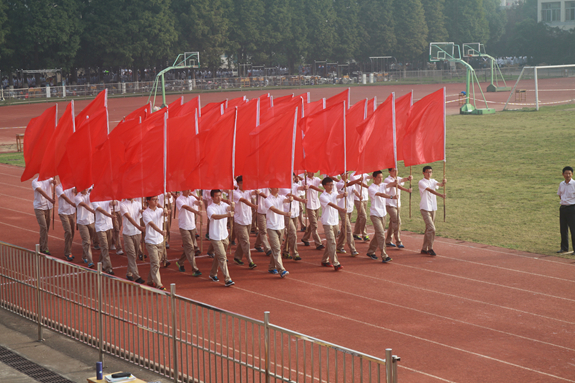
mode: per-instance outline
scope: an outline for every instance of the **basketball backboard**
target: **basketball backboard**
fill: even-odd
[[[452,42],[431,42],[429,48],[430,48],[429,55],[429,61],[434,62],[443,61],[451,59],[459,59],[461,58],[459,46]]]
[[[172,66],[174,67],[191,68],[200,68],[200,59],[199,52],[184,52],[186,53],[179,54]]]
[[[463,56],[466,57],[480,57],[485,54],[485,49],[482,43],[467,43],[466,44],[462,44]]]

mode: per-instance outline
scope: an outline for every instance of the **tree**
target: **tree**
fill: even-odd
[[[336,14],[335,23],[335,28],[337,35],[334,45],[333,55],[335,60],[339,62],[346,62],[355,57],[359,50],[360,38],[360,34],[358,29],[359,25],[359,4],[354,0],[334,0],[334,9]]]
[[[360,45],[359,58],[364,62],[369,62],[369,56],[381,56],[390,55],[395,48],[397,41],[394,30],[394,21],[392,8],[393,0],[360,0],[360,12],[362,16],[358,28],[360,32]]]
[[[425,21],[424,10],[420,0],[394,0],[393,7],[394,18],[396,22],[394,27],[397,44],[395,50],[395,55],[398,59],[406,61],[411,61],[418,57],[424,52],[428,45],[427,41],[428,29]]]
[[[307,15],[306,19],[309,30],[308,37],[309,44],[306,58],[309,63],[313,63],[314,60],[326,60],[333,56],[333,50],[336,38],[336,33],[335,29],[336,23],[336,14],[334,10],[332,0],[308,0],[306,11]]]
[[[489,39],[485,44],[489,47],[498,43],[505,33],[505,30],[507,19],[506,11],[500,6],[500,0],[483,0],[483,5],[487,21],[489,25]]]
[[[292,21],[290,25],[291,33],[291,38],[286,42],[284,47],[290,73],[294,73],[295,65],[301,63],[302,60],[309,46],[309,40],[308,35],[309,27],[305,21],[306,17],[306,9],[304,4],[304,0],[289,0],[290,6],[289,8],[292,15]]]
[[[445,11],[447,22],[446,24],[449,35],[449,40],[458,45],[465,43],[481,43],[485,44],[489,39],[489,24],[486,18],[482,0],[468,0],[464,1],[458,0],[446,0],[445,5]]]
[[[424,13],[427,27],[428,27],[428,42],[443,42],[447,40],[448,34],[445,23],[446,23],[444,12],[445,0],[420,0],[424,9]]]
[[[229,2],[227,18],[228,18],[231,26],[230,35],[230,51],[235,53],[239,63],[264,63],[266,58],[261,46],[266,42],[267,36],[263,33],[264,19],[261,12],[264,8],[264,4],[262,0],[237,0]]]
[[[5,42],[5,39],[8,32],[8,28],[6,12],[6,5],[4,2],[4,0],[0,0],[0,60],[2,57],[2,48]]]
[[[292,38],[292,18],[290,2],[283,0],[264,0],[265,5],[263,34],[265,37],[263,38],[262,51],[265,55],[265,62],[270,66],[280,64],[287,65],[286,45]]]

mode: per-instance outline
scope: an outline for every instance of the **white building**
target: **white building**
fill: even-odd
[[[538,16],[538,22],[544,22],[553,27],[558,27],[564,29],[571,29],[575,28],[575,1],[571,0],[538,0],[538,8],[537,12]]]

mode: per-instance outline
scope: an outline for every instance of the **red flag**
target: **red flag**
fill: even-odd
[[[178,116],[183,116],[189,114],[194,114],[196,109],[198,110],[198,115],[201,111],[200,104],[200,96],[198,96],[185,103],[180,110]],[[170,112],[169,118],[176,117],[171,114]]]
[[[217,102],[209,103],[202,108],[201,107],[201,112],[200,116],[202,117],[206,115],[207,113],[216,108],[218,108],[222,105],[223,105],[225,109],[225,105],[226,101],[220,101],[222,102]]]
[[[260,115],[261,115],[268,111],[272,106],[272,99],[268,93],[259,97],[260,101]]]
[[[358,145],[359,139],[359,134],[356,129],[360,125],[365,121],[367,113],[368,102],[367,98],[355,104],[350,108],[346,112],[346,169],[356,169],[359,153]]]
[[[274,98],[273,99],[273,106],[275,107],[284,103],[289,102],[294,98],[294,94],[293,93],[285,96]]]
[[[299,109],[295,108],[292,112],[285,113],[261,125],[249,135],[251,144],[250,153],[246,160],[246,164],[243,175],[244,186],[246,190],[271,187],[284,188],[290,188],[292,183],[292,174],[295,164],[295,148],[297,138],[301,137],[297,128]]]
[[[411,92],[395,100],[396,129],[396,138],[397,160],[400,161],[404,160],[403,150],[403,146],[404,138],[406,131],[406,125],[410,112],[413,102],[413,93]]]
[[[75,129],[74,114],[74,101],[71,101],[68,105],[63,115],[59,120],[53,135],[52,135],[48,144],[41,163],[39,180],[45,180],[55,176],[58,174],[58,167],[66,151],[66,144],[69,138],[73,133]]]
[[[350,88],[347,88],[346,90],[338,94],[327,99],[326,100],[326,108],[328,108],[333,105],[338,104],[345,100],[346,104],[346,108],[350,108]]]
[[[26,166],[21,178],[22,182],[31,178],[40,171],[43,158],[51,138],[55,131],[57,124],[57,104],[52,107],[47,109],[39,116],[30,120],[25,130],[24,139],[23,152]]]
[[[252,99],[247,103],[240,107],[238,107],[238,111],[236,127],[236,140],[235,163],[235,172],[234,176],[242,175],[243,174],[245,159],[249,154],[251,138],[250,134],[259,124],[257,112],[258,114],[258,107],[259,99]]]
[[[445,107],[445,97],[446,99],[445,87],[421,99],[412,106],[405,128],[405,134],[403,140],[403,153],[405,166],[412,166],[425,163],[430,163],[441,160],[445,160],[445,141],[446,129],[445,118],[446,114]]]
[[[228,101],[226,107],[226,109],[238,107],[243,105],[247,102],[246,97],[247,96],[242,96]]]
[[[396,167],[394,144],[394,94],[392,93],[385,102],[380,105],[371,117],[358,127],[357,130],[360,135],[358,149],[360,154],[358,160],[358,166],[356,170],[356,174],[368,173],[386,168],[392,168]]]
[[[126,116],[125,115],[124,120],[128,120],[137,119],[141,117],[142,119],[143,120],[153,113],[152,112],[151,102],[135,110]]]
[[[375,96],[374,98],[368,101],[367,116],[368,118],[374,113],[377,108],[377,97]]]
[[[75,120],[76,130],[79,130],[84,122],[92,115],[102,110],[103,109],[107,109],[107,88],[98,94],[96,98],[89,103],[76,117]]]
[[[319,171],[325,174],[334,175],[343,173],[345,168],[344,157],[344,135],[345,113],[345,102],[341,102],[315,114],[306,117],[301,120],[301,126],[304,133],[304,137],[302,142],[305,153],[305,168],[309,171]]]
[[[181,97],[177,99],[171,103],[167,105],[168,113],[168,118],[176,117],[182,115],[181,112],[182,109],[184,104],[184,98],[182,95]]]
[[[325,99],[321,99],[317,101],[312,103],[308,103],[304,105],[305,111],[304,116],[309,116],[322,110],[326,108],[325,104],[326,100]]]
[[[220,119],[224,113],[223,107],[222,103],[218,108],[214,108],[206,113],[202,113],[203,117],[199,121],[199,132],[211,129],[212,125]],[[233,112],[236,109],[229,109],[228,112],[231,111]]]
[[[187,176],[197,163],[194,156],[187,152],[190,145],[195,140],[196,132],[196,110],[192,113],[177,117],[170,117],[167,121],[167,180],[166,191],[173,191],[184,190],[192,188],[188,181]]]
[[[292,99],[288,102],[285,102],[279,105],[269,109],[264,113],[261,114],[260,119],[260,123],[262,124],[268,121],[289,111],[290,113],[294,108],[302,106],[302,102],[301,98]],[[275,106],[275,100],[274,103]]]
[[[90,187],[94,183],[92,175],[92,169],[93,165],[92,160],[93,151],[105,142],[107,137],[108,117],[107,108],[91,115],[83,124],[82,128],[78,129],[68,140],[66,144],[66,153],[57,169],[64,189],[74,187],[78,190],[83,190]]]

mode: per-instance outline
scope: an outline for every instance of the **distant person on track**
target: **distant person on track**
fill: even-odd
[[[75,223],[76,207],[74,200],[77,193],[75,188],[70,188],[64,191],[61,184],[58,184],[55,189],[58,200],[58,214],[62,224],[65,234],[65,244],[64,255],[67,261],[72,261],[74,257],[71,252],[73,238],[74,238],[76,222]]]
[[[435,225],[435,220],[437,208],[437,203],[436,196],[438,196],[445,199],[445,194],[441,194],[435,190],[439,187],[443,187],[446,183],[445,177],[440,184],[434,179],[431,178],[433,170],[431,166],[425,166],[423,169],[423,174],[424,178],[418,182],[421,200],[420,205],[420,211],[426,226],[424,237],[424,240],[421,252],[423,254],[428,254],[432,256],[437,256],[433,248],[436,230]]]
[[[95,212],[89,198],[88,188],[75,195],[74,202],[77,209],[77,220],[78,230],[81,236],[82,240],[83,253],[82,258],[83,260],[90,268],[94,266],[92,255],[91,244],[92,238],[96,237],[94,222],[95,221],[94,216]]]
[[[390,218],[386,238],[386,246],[390,247],[405,248],[401,240],[401,220],[400,215],[401,199],[400,201],[401,191],[404,191],[408,193],[412,193],[412,189],[403,187],[404,183],[411,180],[413,178],[411,175],[405,178],[397,177],[397,168],[388,168],[389,176],[384,180],[385,192],[391,196],[396,196],[396,199],[386,199],[386,210]],[[395,238],[395,244],[391,241]]]
[[[34,210],[40,229],[40,240],[39,238],[40,252],[50,255],[48,247],[48,231],[50,226],[51,210],[55,202],[52,190],[52,185],[56,185],[54,179],[50,178],[44,181],[39,181],[37,176],[32,182],[32,187],[34,191],[34,200],[33,204]]]
[[[560,183],[557,193],[560,198],[560,223],[561,245],[560,250],[556,253],[563,254],[569,253],[569,231],[571,232],[572,248],[575,254],[575,182],[572,178],[573,174],[573,168],[569,166],[563,167],[563,176],[565,180]]]

